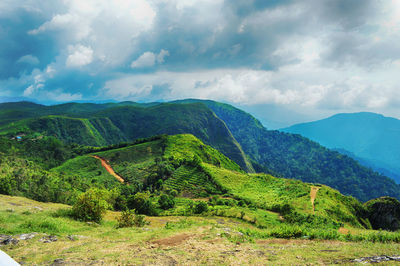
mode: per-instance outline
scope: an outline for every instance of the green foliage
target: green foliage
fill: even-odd
[[[107,209],[111,207],[110,203],[112,200],[112,196],[110,192],[106,190],[94,188],[92,188],[87,191],[79,196],[76,203],[74,204],[72,213],[75,218],[79,220],[86,221],[91,221],[99,223],[102,219]]]
[[[191,100],[186,100],[182,103],[193,102],[202,102],[215,112],[215,114],[225,122],[232,134],[252,161],[254,166],[258,172],[263,172],[278,176],[299,179],[305,182],[318,183],[324,184],[336,189],[346,195],[351,195],[362,201],[365,201],[382,196],[391,196],[400,199],[400,185],[395,184],[394,181],[373,171],[368,168],[362,166],[357,162],[349,157],[334,151],[329,150],[315,142],[301,136],[282,132],[274,130],[268,130],[263,127],[261,123],[248,113],[229,105],[211,101]]]
[[[11,136],[17,132],[30,133],[38,132],[47,136],[53,136],[69,144],[74,143],[85,145],[100,146],[149,137],[159,134],[167,134],[190,133],[195,135],[207,144],[209,144],[218,149],[235,161],[245,170],[252,171],[252,168],[240,146],[232,136],[224,123],[208,108],[202,104],[157,104],[153,106],[126,104],[103,105],[75,104],[73,108],[69,105],[62,105],[45,107],[38,105],[32,105],[25,110],[33,111],[30,115],[28,111],[11,119],[2,118],[0,109],[0,134]],[[4,109],[11,112],[8,117],[16,113],[15,106],[3,105]]]
[[[150,216],[155,216],[158,214],[155,206],[151,200],[150,197],[150,193],[145,193],[139,192],[134,195],[131,195],[128,199],[128,208],[130,209],[134,209],[137,213],[141,214],[152,215]]]
[[[371,200],[365,203],[365,206],[367,210],[367,216],[370,223],[373,229],[381,229],[395,231],[400,229],[400,203],[397,199],[389,197],[382,197],[377,199]]]
[[[170,196],[171,195],[162,194],[159,199],[158,202],[161,208],[161,209],[166,210],[174,207],[175,205],[175,201],[174,197]]]
[[[200,201],[195,205],[194,209],[194,213],[197,214],[201,214],[208,211],[208,204],[206,202]]]
[[[150,223],[146,221],[144,215],[134,214],[136,213],[132,210],[125,210],[127,211],[123,211],[118,219],[117,218],[118,223],[117,228],[132,227],[142,227]]]

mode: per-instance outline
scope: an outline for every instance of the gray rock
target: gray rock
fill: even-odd
[[[362,263],[378,263],[388,261],[400,261],[400,256],[392,256],[382,255],[380,256],[365,257],[361,258],[352,260],[353,262]]]
[[[30,233],[28,234],[23,234],[17,235],[17,238],[20,240],[28,240],[33,238],[38,234],[36,233]]]
[[[56,236],[45,236],[40,239],[38,240],[41,242],[45,243],[49,243],[54,242],[58,240]]]
[[[11,237],[13,236],[7,235],[0,235],[0,245],[5,245],[16,244],[20,241],[18,239]]]
[[[65,264],[65,263],[64,259],[58,258],[59,259],[55,259],[51,265],[58,265]]]

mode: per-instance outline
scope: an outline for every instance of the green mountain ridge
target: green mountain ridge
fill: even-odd
[[[400,200],[400,187],[391,179],[362,166],[356,161],[349,157],[328,149],[313,141],[299,135],[281,132],[276,130],[268,130],[263,127],[261,123],[249,114],[230,105],[207,100],[187,99],[189,100],[177,101],[182,103],[191,102],[202,102],[215,112],[217,116],[224,120],[235,138],[240,144],[246,154],[248,154],[256,170],[282,176],[288,178],[292,178],[299,179],[306,182],[321,183],[337,189],[342,193],[346,195],[351,195],[363,201],[365,201],[385,195],[394,197]]]
[[[196,103],[183,105],[179,104],[142,104],[144,105],[128,102],[117,104],[111,104],[110,109],[108,104],[97,107],[90,103],[87,108],[84,104],[69,104],[46,107],[34,105],[38,107],[38,111],[32,112],[40,115],[51,112],[51,115],[42,116],[20,120],[0,127],[0,134],[11,136],[21,133],[36,132],[49,136],[53,136],[67,143],[75,143],[93,146],[101,146],[148,137],[160,134],[169,134],[190,133],[196,136],[206,143],[218,149],[230,158],[234,160],[246,171],[254,172],[253,167],[223,121],[204,105]],[[76,110],[91,110],[82,113],[83,118],[76,117]],[[58,115],[65,106],[74,107],[72,113],[71,108],[67,108],[64,116]],[[29,103],[27,109],[32,108]],[[100,111],[92,111],[95,109]]]
[[[400,184],[400,155],[398,151],[400,150],[400,120],[378,114],[366,112],[358,113],[338,114],[328,118],[312,122],[294,125],[281,131],[292,133],[299,134],[318,142],[329,148],[349,150],[356,157],[361,159],[365,165],[377,170],[384,169],[383,172],[387,174],[393,173],[390,177],[394,178]]]
[[[76,143],[88,145],[100,146],[138,139],[160,134],[175,134],[186,133],[193,134],[207,144],[212,146],[237,163],[247,172],[263,172],[283,177],[299,179],[308,182],[325,184],[337,189],[346,195],[351,195],[363,201],[383,196],[391,196],[400,199],[400,187],[390,179],[362,166],[356,161],[349,157],[328,149],[301,136],[278,131],[265,129],[259,121],[249,114],[230,105],[206,100],[189,99],[167,103],[154,103],[144,104],[129,102],[96,105],[92,104],[67,104],[52,106],[43,106],[26,103],[0,104],[0,118],[3,111],[10,113],[10,105],[14,106],[14,111],[18,114],[16,106],[22,106],[19,111],[27,110],[38,117],[20,120],[0,126],[0,134],[11,137],[23,132],[38,132],[45,135],[53,136],[68,143]],[[6,123],[0,119],[0,125]],[[38,108],[37,112],[31,109]],[[65,112],[61,114],[64,108]]]

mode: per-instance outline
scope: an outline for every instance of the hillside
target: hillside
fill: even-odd
[[[259,252],[266,242],[269,251],[278,243],[286,243],[284,250],[279,244],[273,256],[287,249],[287,241],[301,244],[305,261],[326,263],[336,261],[337,257],[310,255],[312,250],[330,247],[333,239],[339,246],[334,249],[347,258],[354,260],[354,251],[357,250],[357,257],[380,254],[391,254],[397,250],[400,237],[398,232],[372,231],[369,219],[376,203],[365,206],[353,197],[343,195],[330,187],[306,183],[293,179],[277,178],[267,174],[244,173],[236,163],[190,134],[162,135],[108,147],[78,147],[81,155],[77,155],[75,150],[70,151],[69,159],[47,171],[34,162],[21,158],[23,149],[30,146],[26,143],[54,142],[54,138],[20,142],[7,140],[0,147],[10,145],[13,151],[0,156],[0,194],[7,194],[24,196],[38,200],[73,204],[82,192],[95,189],[110,196],[110,209],[99,224],[74,220],[69,206],[59,204],[36,202],[25,198],[0,195],[0,240],[20,242],[0,247],[20,262],[44,264],[53,262],[111,264],[132,263],[132,249],[136,249],[135,262],[140,263],[144,257],[155,263],[165,262],[165,253],[181,262],[186,258],[201,263],[223,263],[229,257],[233,262],[258,263],[267,258]],[[121,213],[115,210],[134,209],[139,213],[146,214],[144,227],[119,228]],[[124,182],[116,179],[99,159],[105,161]],[[225,255],[219,259],[212,257],[215,251]],[[47,144],[38,151],[52,150],[51,145]],[[385,210],[399,204],[394,198],[391,203]],[[226,248],[235,248],[235,253],[225,253]],[[288,255],[287,263],[298,263]],[[164,205],[165,200],[172,201],[172,205]],[[385,213],[386,219],[391,220],[391,214]],[[285,238],[291,240],[278,240],[274,238]],[[330,240],[327,246],[322,240]]]
[[[398,151],[400,150],[400,120],[373,113],[364,112],[360,113],[338,114],[328,118],[308,123],[299,124],[286,128],[281,131],[298,134],[311,139],[329,148],[343,149],[353,154],[355,158],[359,158],[362,163],[367,166],[390,175],[398,183],[400,183],[400,155]]]
[[[292,178],[299,179],[306,182],[321,183],[337,189],[342,193],[346,195],[352,195],[360,200],[365,201],[382,196],[393,196],[400,200],[400,186],[395,184],[392,179],[377,173],[367,168],[362,166],[356,161],[349,157],[328,149],[302,136],[278,131],[265,129],[262,124],[249,114],[230,105],[211,101],[192,100],[177,101],[180,102],[202,102],[215,112],[217,116],[224,120],[235,139],[239,142],[245,153],[249,155],[257,171],[271,173],[275,175],[281,175],[287,178]]]
[[[204,143],[212,146],[237,163],[247,172],[262,172],[284,177],[299,179],[304,181],[329,185],[346,195],[351,195],[363,201],[382,196],[391,196],[400,199],[400,187],[390,179],[367,168],[362,166],[356,161],[335,151],[329,150],[319,144],[299,135],[285,133],[278,131],[265,129],[259,121],[249,114],[229,105],[211,101],[205,101],[192,99],[170,103],[157,103],[141,104],[129,102],[115,103],[97,105],[93,104],[68,104],[52,106],[44,106],[28,103],[0,104],[0,113],[18,109],[22,111],[26,109],[37,116],[20,120],[0,126],[0,134],[11,138],[22,132],[28,132],[26,138],[33,138],[30,134],[53,136],[67,143],[76,143],[93,146],[101,146],[143,138],[159,134],[171,134],[190,133],[201,139]]]
[[[36,132],[48,136],[53,136],[67,143],[75,143],[93,146],[101,146],[148,137],[160,134],[170,134],[189,133],[196,136],[206,143],[214,147],[239,164],[245,171],[254,172],[253,167],[223,121],[205,106],[201,104],[176,105],[172,104],[145,104],[141,105],[129,102],[117,104],[104,104],[99,106],[91,104],[67,104],[47,107],[28,103],[0,104],[0,109],[4,113],[9,113],[19,107],[32,116],[36,115],[37,117],[24,119],[0,126],[0,134],[10,137],[23,133],[30,134]],[[11,105],[15,109],[8,109]],[[77,117],[78,113],[82,117]]]
[[[69,265],[99,265],[156,264],[160,265],[182,263],[201,265],[239,264],[244,265],[256,265],[268,263],[285,265],[306,264],[319,264],[323,265],[343,263],[354,263],[358,258],[386,255],[391,256],[398,254],[400,243],[380,241],[346,241],[343,234],[340,241],[327,241],[302,239],[279,239],[268,235],[277,232],[277,227],[271,225],[268,229],[260,230],[253,225],[235,218],[200,216],[186,217],[166,216],[145,218],[150,223],[143,228],[116,228],[119,212],[108,211],[102,223],[95,225],[73,220],[63,214],[70,208],[66,205],[33,201],[25,198],[0,195],[0,235],[8,235],[14,239],[20,240],[18,244],[1,246],[1,250],[6,252],[19,263],[30,265],[47,265],[63,263]],[[364,235],[385,237],[396,233],[386,233],[363,230],[363,232],[353,231],[354,237]],[[43,244],[43,239],[50,239],[50,235],[58,241]],[[29,239],[22,240],[23,236]]]
[[[187,197],[207,197],[211,195],[224,195],[232,199],[232,203],[240,200],[261,209],[253,215],[257,215],[258,224],[266,226],[269,222],[259,214],[268,211],[283,211],[285,204],[290,206],[288,216],[293,215],[294,222],[300,222],[304,219],[308,219],[310,223],[329,223],[333,226],[337,223],[346,223],[358,227],[366,226],[363,221],[363,206],[353,198],[343,196],[330,188],[322,186],[315,205],[315,219],[311,216],[313,212],[309,194],[312,186],[297,180],[280,179],[267,174],[248,174],[241,171],[238,165],[212,148],[205,145],[192,135],[173,135],[138,144],[117,149],[94,153],[97,156],[106,160],[118,175],[122,177],[135,191],[148,190],[152,192],[159,190],[164,191],[170,191],[175,190],[180,195]],[[86,155],[77,157],[52,170],[60,174],[77,175],[89,180],[94,184],[98,182],[107,186],[114,187],[105,183],[111,181],[116,182],[113,177],[101,170],[97,159]]]
[[[27,196],[36,200],[69,203],[73,203],[80,192],[92,187],[104,187],[110,190],[117,189],[121,194],[118,204],[122,203],[135,193],[146,191],[153,193],[163,192],[176,194],[186,198],[201,198],[215,196],[227,198],[226,213],[233,212],[239,214],[241,210],[248,212],[248,219],[256,218],[257,224],[264,227],[272,220],[277,219],[276,211],[293,222],[302,224],[306,220],[311,224],[325,224],[335,228],[341,222],[357,227],[368,226],[363,220],[365,218],[362,205],[354,198],[342,196],[335,190],[322,186],[315,202],[315,218],[313,214],[313,207],[310,201],[311,184],[305,184],[300,181],[277,178],[266,174],[250,174],[243,172],[237,164],[213,148],[204,144],[192,135],[179,135],[169,136],[163,135],[146,139],[117,148],[111,147],[98,148],[91,152],[80,156],[71,155],[64,163],[47,171],[37,164],[21,157],[17,154],[4,156],[0,163],[0,193],[14,195]],[[105,170],[101,163],[94,155],[104,159],[125,182],[123,184]],[[178,207],[177,212],[181,211]]]

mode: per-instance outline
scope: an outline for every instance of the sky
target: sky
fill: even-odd
[[[74,101],[165,101],[188,98],[210,99],[230,103],[252,113],[266,124],[275,127],[322,118],[336,113],[347,112],[369,111],[400,118],[400,1],[394,0],[165,0],[0,0],[0,102],[15,99],[29,99],[43,103],[58,103]]]

